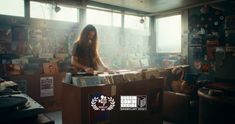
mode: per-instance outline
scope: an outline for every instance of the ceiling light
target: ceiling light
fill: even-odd
[[[61,9],[56,3],[55,9],[54,9],[56,13],[60,11]]]
[[[142,25],[145,21],[143,17],[142,18],[141,16],[140,22]]]

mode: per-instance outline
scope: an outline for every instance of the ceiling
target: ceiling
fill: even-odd
[[[166,11],[173,10],[181,9],[187,7],[198,5],[206,3],[220,2],[224,0],[88,0],[91,2],[103,3],[104,4],[116,6],[124,8],[128,8],[129,9],[141,11],[151,13],[155,13],[162,12]]]
[[[92,5],[99,6],[97,7],[111,8],[115,10],[123,10],[131,12],[136,12],[144,14],[148,14],[150,16],[155,15],[159,15],[170,12],[176,12],[183,9],[188,9],[188,8],[200,6],[205,4],[209,4],[214,8],[219,9],[223,11],[227,11],[230,13],[235,13],[235,7],[234,9],[235,4],[235,0],[34,0],[32,1],[47,2],[54,2],[52,1],[62,4],[74,6],[80,6]]]

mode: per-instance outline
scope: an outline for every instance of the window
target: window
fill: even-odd
[[[60,6],[61,10],[59,12],[55,13],[54,14],[54,20],[66,21],[73,22],[78,22],[78,10],[77,8],[73,8]]]
[[[156,44],[157,52],[160,53],[180,53],[181,51],[181,15],[175,15],[173,16],[165,17],[161,18],[157,18],[156,21]]]
[[[0,3],[0,14],[5,15],[17,16],[24,17],[24,0],[1,0]]]
[[[61,6],[58,6],[62,9],[58,12],[55,12],[55,5],[43,3],[37,2],[30,2],[30,17],[35,18],[45,19],[54,20],[65,21],[74,22],[78,22],[78,10],[77,8],[73,8]]]
[[[145,22],[140,24],[141,17],[137,16],[125,15],[125,13],[116,13],[108,10],[111,9],[105,9],[109,11],[103,10],[105,8],[94,7],[98,9],[93,9],[93,7],[86,9],[86,23],[93,24],[96,28],[98,33],[99,43],[99,52],[100,56],[106,65],[107,65],[111,68],[116,69],[120,69],[124,68],[128,69],[139,68],[142,66],[147,66],[146,61],[148,62],[148,57],[147,55],[148,51],[149,29],[149,18],[144,16]],[[141,64],[139,63],[142,59]],[[97,10],[101,8],[102,10]]]
[[[133,29],[144,30],[148,30],[149,28],[149,18],[147,17],[142,17],[130,15],[125,15],[124,18],[124,27],[127,28]],[[142,23],[139,21],[142,19],[144,19],[144,22]]]
[[[86,18],[87,24],[94,24],[99,25],[110,26],[121,27],[121,14],[117,13],[115,13],[103,11],[92,9],[87,9],[86,12]]]
[[[52,6],[51,5],[37,2],[30,2],[30,17],[35,18],[46,19],[50,19],[51,17],[51,10],[53,10]]]

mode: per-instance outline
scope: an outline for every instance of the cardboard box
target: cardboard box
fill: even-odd
[[[59,72],[58,66],[57,63],[43,63],[43,69],[45,74],[55,74]]]

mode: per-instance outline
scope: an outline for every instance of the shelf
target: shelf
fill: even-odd
[[[231,28],[226,28],[223,30],[228,31],[235,31],[235,27]]]
[[[189,47],[203,47],[205,45],[199,44],[193,44],[189,45]]]
[[[1,41],[0,39],[0,44],[11,44],[13,42],[9,41]]]
[[[226,16],[225,19],[225,30],[230,29],[228,30],[235,29],[234,20],[235,22],[235,15],[231,15],[233,16]]]

